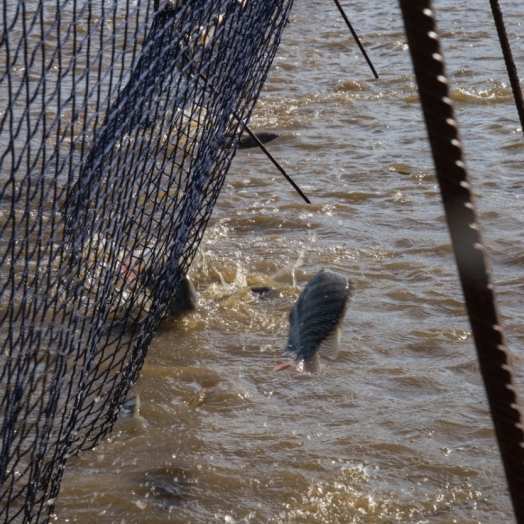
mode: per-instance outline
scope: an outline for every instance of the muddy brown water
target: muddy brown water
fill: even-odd
[[[252,129],[274,131],[281,137],[267,145],[312,201],[305,205],[259,150],[238,151],[191,274],[199,294],[199,311],[182,319],[165,321],[154,340],[140,378],[132,390],[139,400],[139,415],[117,423],[111,436],[94,450],[69,459],[56,509],[55,522],[102,523],[391,523],[512,522],[512,513],[451,250],[397,4],[359,0],[345,7],[381,78],[374,80],[333,3],[317,0],[297,0],[281,46],[251,124]],[[441,0],[435,5],[456,111],[509,344],[515,360],[518,385],[523,389],[524,295],[523,138],[487,2]],[[272,367],[282,361],[288,326],[287,315],[305,283],[322,267],[345,273],[356,283],[356,293],[343,325],[341,354],[336,362],[325,362],[321,376],[306,376],[288,370],[273,374]],[[517,65],[524,69],[524,35],[520,2],[509,0],[502,5]],[[271,286],[277,292],[264,298],[252,295],[248,286]]]

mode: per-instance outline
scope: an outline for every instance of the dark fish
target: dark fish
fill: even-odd
[[[169,310],[172,316],[176,316],[195,311],[198,306],[198,299],[195,287],[187,275],[183,274],[182,279],[176,293],[169,304]],[[154,260],[155,254],[154,250],[150,249],[144,252],[141,257],[141,263],[144,268],[142,276],[144,283],[148,286],[152,286],[157,285],[161,277],[163,265],[166,261],[160,257],[160,260]]]
[[[244,134],[240,140],[238,146],[239,149],[243,149],[254,148],[258,146],[258,143],[248,134]],[[265,144],[279,137],[280,136],[276,134],[271,132],[256,132],[255,135],[262,144]]]
[[[308,282],[291,311],[289,317],[290,325],[285,356],[293,357],[296,370],[312,373],[318,373],[321,368],[319,352],[332,359],[337,358],[340,348],[340,338],[341,324],[353,293],[354,285],[346,276],[327,270],[321,270]],[[290,364],[282,364],[274,368],[276,372]]]
[[[250,288],[251,292],[256,296],[261,299],[266,299],[271,298],[274,296],[278,295],[278,291],[271,287],[267,286],[255,286]]]

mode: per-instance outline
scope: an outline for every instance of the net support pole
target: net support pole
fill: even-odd
[[[338,9],[346,24],[352,35],[360,50],[368,64],[375,78],[376,79],[380,78],[368,55],[359,38],[357,34],[353,28],[342,6],[338,0],[334,0],[335,3]]]
[[[267,157],[293,187],[306,203],[311,204],[311,202],[307,196],[303,192],[300,188],[271,154],[268,150],[256,135],[238,115],[237,113],[233,112],[234,117],[247,133],[250,137],[264,153]],[[206,76],[199,72],[199,77],[215,92],[217,91],[212,84],[207,82]]]
[[[521,124],[521,128],[524,135],[524,102],[519,79],[515,63],[512,54],[507,34],[504,23],[501,9],[498,0],[490,0],[490,3],[500,43],[514,97]]]
[[[486,251],[483,245],[456,123],[432,8],[430,0],[399,0],[412,59],[422,107],[454,252],[484,383],[516,518],[519,524],[524,524],[524,436],[521,412],[512,368],[496,303]]]
[[[255,133],[252,132],[248,126],[244,124],[244,129],[255,142],[261,150],[265,153],[268,158],[281,173],[306,203],[311,204],[311,202],[307,196],[303,192],[300,188],[281,166],[274,158],[264,145],[258,138]]]

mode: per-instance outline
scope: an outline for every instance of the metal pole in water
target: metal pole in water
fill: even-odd
[[[457,265],[485,387],[517,522],[524,524],[524,435],[521,411],[511,363],[497,307],[486,250],[483,244],[474,205],[451,99],[432,7],[430,0],[399,0],[426,124]]]

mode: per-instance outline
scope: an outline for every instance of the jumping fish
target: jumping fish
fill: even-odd
[[[335,359],[338,355],[340,348],[340,337],[342,321],[353,294],[354,286],[351,280],[345,276],[329,270],[320,270],[307,284],[289,314],[290,325],[285,355],[294,359],[292,363],[284,363],[275,367],[274,372],[292,365],[300,372],[317,373],[321,370],[319,352],[331,359]]]

